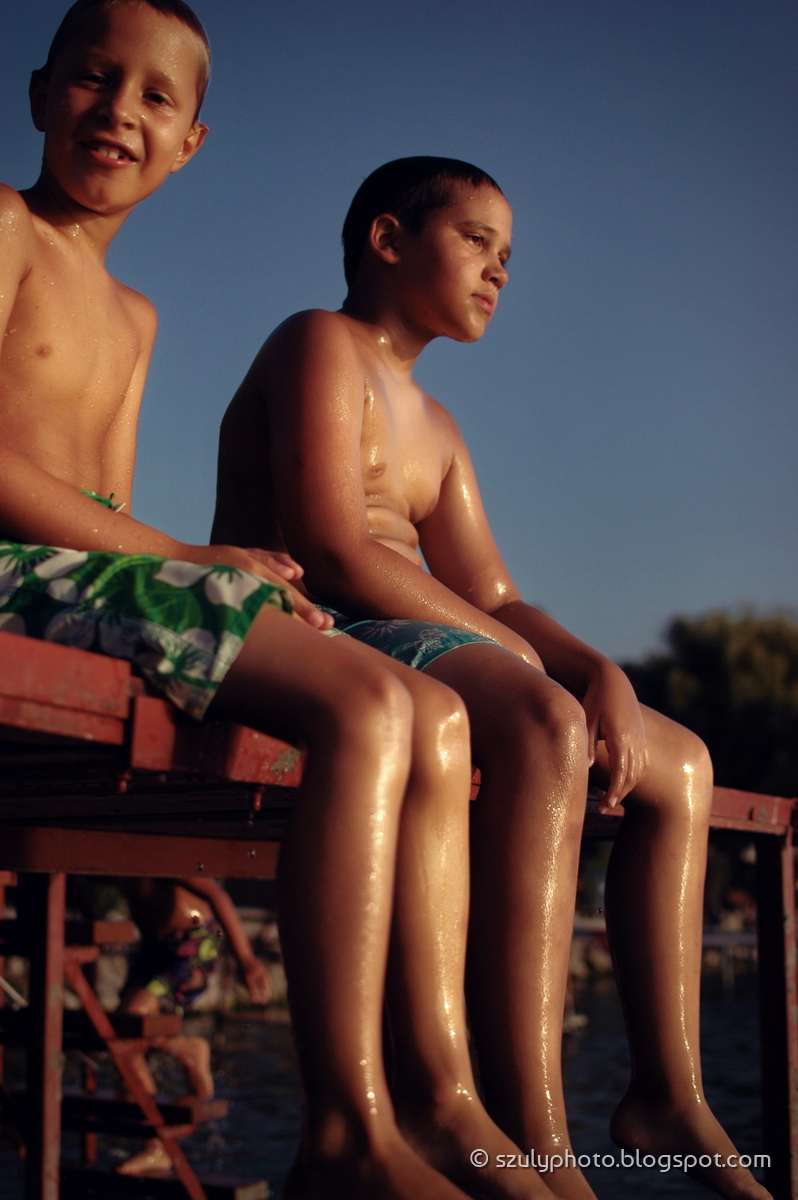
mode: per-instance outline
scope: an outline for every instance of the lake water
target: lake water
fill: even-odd
[[[182,1145],[199,1174],[268,1179],[276,1197],[296,1144],[300,1112],[299,1088],[289,1027],[283,1019],[241,1016],[196,1019],[196,1030],[212,1038],[217,1095],[230,1099],[229,1117],[200,1129]],[[761,1152],[761,1128],[756,977],[751,968],[736,977],[732,987],[714,972],[706,976],[703,989],[702,1028],[705,1084],[709,1102],[743,1154]],[[565,1078],[574,1147],[578,1155],[620,1155],[608,1138],[607,1127],[613,1105],[625,1088],[629,1058],[614,984],[608,979],[577,985],[576,1008],[588,1018],[584,1029],[566,1039]],[[709,1195],[702,1187],[677,1172],[664,1173],[656,1168],[591,1168],[585,1171],[601,1200],[637,1200],[641,1197],[697,1198]],[[0,1199],[22,1200],[22,1170],[0,1135]],[[171,1076],[168,1060],[163,1060],[160,1079],[165,1091],[181,1092],[180,1075]],[[104,1147],[104,1162],[119,1162],[124,1152],[121,1145]],[[65,1155],[74,1149],[65,1142]]]

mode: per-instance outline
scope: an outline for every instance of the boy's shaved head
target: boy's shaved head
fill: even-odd
[[[459,184],[467,184],[474,187],[489,186],[501,193],[501,188],[487,173],[469,163],[451,158],[431,156],[414,156],[391,161],[376,170],[364,180],[353,199],[343,225],[344,269],[347,286],[353,282],[372,221],[383,213],[392,213],[411,233],[421,232],[426,214],[431,210],[448,207],[453,201],[455,188]]]
[[[197,116],[207,88],[210,71],[210,50],[207,35],[199,19],[185,0],[76,0],[64,17],[53,39],[46,62],[39,73],[47,80],[57,58],[69,44],[82,35],[92,15],[120,4],[136,4],[149,7],[164,15],[173,16],[192,31],[197,37],[203,49],[198,85]]]

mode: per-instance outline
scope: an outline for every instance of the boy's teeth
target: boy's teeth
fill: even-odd
[[[129,157],[126,153],[116,148],[109,147],[99,144],[95,144],[94,149],[103,156],[114,160],[118,160]]]

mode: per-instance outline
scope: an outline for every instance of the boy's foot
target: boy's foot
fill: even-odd
[[[552,1200],[553,1193],[573,1200],[595,1200],[595,1196],[579,1170],[569,1172],[568,1188],[557,1188],[552,1176],[538,1174],[528,1149],[523,1152],[496,1126],[478,1100],[464,1092],[458,1092],[450,1103],[422,1114],[414,1103],[399,1118],[400,1127],[409,1142],[425,1160],[469,1194],[488,1200]]]
[[[115,1169],[117,1174],[135,1176],[145,1174],[168,1174],[172,1168],[172,1162],[159,1139],[154,1139],[147,1143],[143,1150],[132,1156]]]
[[[728,1200],[772,1200],[770,1193],[758,1182],[747,1168],[736,1164],[740,1154],[706,1104],[696,1102],[689,1108],[677,1108],[664,1102],[652,1101],[631,1087],[613,1114],[610,1129],[611,1137],[618,1146],[630,1152],[638,1151],[643,1155],[679,1157],[680,1171],[689,1155],[698,1161],[685,1172]]]

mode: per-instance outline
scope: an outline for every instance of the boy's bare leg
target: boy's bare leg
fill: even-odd
[[[210,1069],[210,1047],[206,1039],[199,1037],[188,1037],[181,1035],[156,1039],[153,1044],[158,1049],[173,1056],[185,1072],[187,1085],[190,1093],[198,1096],[209,1097],[213,1096],[213,1081]],[[152,1138],[147,1140],[143,1149],[125,1160],[117,1169],[118,1174],[135,1175],[171,1169],[172,1163],[159,1138]],[[160,1011],[158,998],[144,988],[124,999],[122,1011],[141,1015],[154,1014]],[[157,1091],[155,1081],[143,1054],[135,1053],[130,1056],[129,1062],[150,1094],[155,1095]]]
[[[644,1153],[712,1156],[713,1166],[692,1171],[705,1184],[727,1197],[764,1197],[768,1195],[746,1168],[715,1165],[738,1152],[707,1106],[703,1091],[700,1057],[699,1016],[703,892],[712,791],[712,768],[706,749],[697,737],[657,713],[644,709],[651,763],[641,783],[624,805],[626,810],[609,864],[606,895],[607,921],[632,1053],[632,1081],[612,1120],[611,1133],[618,1145]]]
[[[476,1091],[468,1043],[464,998],[465,955],[468,913],[468,842],[471,763],[467,716],[463,710],[453,710],[454,693],[386,658],[386,665],[408,686],[414,701],[413,765],[401,818],[398,840],[394,919],[388,978],[388,1005],[394,1054],[392,1090],[400,1127],[408,1140],[428,1162],[469,1194],[497,1200],[543,1200],[551,1194],[534,1171],[501,1168],[500,1155],[513,1162],[519,1150],[488,1115]],[[488,1160],[475,1165],[471,1157],[474,1150],[483,1150]]]
[[[470,717],[474,758],[482,773],[481,793],[473,806],[471,843],[472,891],[468,959],[468,1004],[482,1084],[489,1112],[525,1154],[564,1156],[570,1147],[562,1085],[562,1027],[588,769],[587,736],[582,707],[558,685],[501,647],[475,645],[458,648],[435,661],[427,670],[463,696]],[[583,1199],[594,1195],[580,1171],[570,1167],[545,1176],[545,1183],[558,1195]]]
[[[393,904],[399,822],[410,770],[413,706],[409,691],[385,667],[383,657],[342,637],[326,639],[298,621],[268,611],[258,619],[219,693],[216,710],[309,747],[303,782],[281,850],[279,877],[282,939],[292,1016],[306,1096],[306,1117],[299,1154],[286,1183],[285,1196],[295,1200],[377,1200],[462,1200],[463,1193],[426,1163],[408,1145],[398,1130],[384,1072],[382,1038],[384,987]]]

